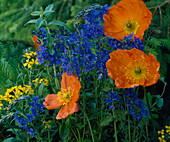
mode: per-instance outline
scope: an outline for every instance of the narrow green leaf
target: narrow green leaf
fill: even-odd
[[[37,21],[37,19],[34,19],[29,21],[23,26],[27,26],[25,25],[32,23],[36,23]]]
[[[89,96],[93,96],[95,95],[89,92],[86,92],[85,95],[91,97]]]
[[[41,15],[41,11],[35,11],[30,14],[33,16],[37,16]]]
[[[50,24],[55,25],[62,26],[65,27],[69,32],[69,29],[67,25],[63,22],[59,21],[53,21],[51,22],[47,25],[52,25]]]
[[[40,18],[39,17],[36,23],[36,30],[38,30],[41,26],[45,20],[46,19]]]
[[[17,142],[19,141],[15,138],[13,137],[9,137],[11,138],[8,138],[2,141],[3,142]]]
[[[42,94],[44,86],[44,80],[39,87],[38,91],[38,95],[41,96],[42,96]]]

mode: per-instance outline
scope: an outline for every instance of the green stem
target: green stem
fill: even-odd
[[[114,120],[114,125],[115,137],[116,142],[118,142],[117,135],[116,120]],[[114,106],[112,102],[113,108],[113,118],[115,119],[116,116],[115,115]]]
[[[59,85],[56,75],[56,68],[54,64],[53,63],[54,75],[55,80],[55,84],[57,91],[59,89]]]
[[[87,115],[79,105],[80,110],[83,112],[84,112],[86,118],[89,125],[91,135],[92,139],[93,142],[95,142],[93,133],[91,125]]]
[[[137,127],[136,126],[136,120],[134,120],[133,133],[132,141],[135,141],[135,136]]]
[[[51,86],[52,86],[52,82],[50,73],[48,64],[47,67],[47,71],[49,79]],[[52,87],[53,93],[55,93],[55,89]]]
[[[148,126],[146,121],[146,134],[147,142],[149,142],[148,137]]]
[[[79,141],[79,140],[75,133],[73,129],[71,127],[71,130],[73,133],[77,141]]]
[[[11,128],[14,134],[23,142],[24,142],[24,139],[23,141],[15,131],[13,128]]]
[[[144,88],[144,95],[146,98],[147,104],[151,118],[151,122],[154,130],[155,136],[156,138],[157,136],[157,135],[155,127],[153,120],[153,118],[151,110],[149,103],[148,97],[146,92],[146,88],[142,87]]]
[[[28,141],[30,140],[28,136],[27,138],[27,142],[30,142]]]
[[[51,142],[50,133],[50,129],[48,129],[48,141]]]
[[[131,142],[131,138],[130,125],[130,114],[128,114],[128,130],[129,138],[129,142]],[[129,109],[128,108],[128,110],[129,110]]]
[[[141,129],[139,138],[139,142],[141,141],[143,129],[143,125],[142,124]]]

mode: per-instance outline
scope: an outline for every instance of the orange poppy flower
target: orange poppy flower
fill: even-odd
[[[106,63],[108,74],[111,78],[115,80],[115,85],[119,88],[132,88],[140,85],[145,87],[148,86],[155,84],[158,80],[160,76],[159,72],[160,64],[154,56],[150,53],[147,55],[142,51],[135,48],[134,48],[130,50],[121,50],[119,49],[115,51],[110,54],[110,58]]]
[[[37,51],[41,51],[43,49],[39,49],[37,48],[41,45],[37,43],[38,39],[38,37],[39,36],[35,35],[31,38],[34,43],[34,46]]]
[[[61,87],[61,91],[56,94],[51,94],[47,95],[44,102],[43,103],[46,108],[50,110],[53,109],[55,109],[61,106],[62,106],[56,118],[57,119],[61,119],[66,117],[70,114],[72,114],[79,111],[79,107],[77,103],[77,102],[79,99],[79,93],[81,86],[80,81],[79,83],[78,78],[75,74],[71,75],[67,75],[66,71],[62,76]]]
[[[106,36],[110,36],[118,40],[120,40],[124,38],[125,36],[129,36],[132,32],[133,34],[133,38],[135,36],[141,39],[143,39],[144,32],[149,26],[151,24],[152,14],[148,8],[146,6],[143,1],[139,0],[121,0],[118,4],[111,7],[107,12],[107,14],[104,14],[103,18],[105,22],[104,23],[104,31]]]

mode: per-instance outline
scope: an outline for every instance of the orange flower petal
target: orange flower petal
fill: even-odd
[[[111,78],[115,80],[115,85],[119,88],[133,88],[133,87],[141,85],[145,87],[145,86],[149,86],[155,84],[158,80],[160,76],[159,71],[160,64],[157,60],[151,53],[148,55],[147,55],[142,51],[139,50],[135,48],[134,49],[128,50],[120,50],[120,49],[115,51],[110,54],[110,58],[107,62],[106,65],[108,73],[108,74]]]
[[[31,38],[34,43],[34,46],[37,51],[41,51],[43,49],[39,49],[37,48],[41,45],[37,43],[38,39],[38,37],[39,36],[35,35]]]
[[[65,118],[70,114],[74,114],[72,113],[77,112],[79,111],[79,107],[77,103],[75,102],[70,102],[68,103],[62,107],[57,115],[56,119],[60,119]]]
[[[66,89],[70,87],[71,87],[71,88],[73,92],[73,96],[71,98],[72,102],[73,100],[74,102],[79,100],[79,93],[81,86],[80,81],[79,83],[78,78],[75,74],[71,75],[67,75],[67,72],[66,72],[62,75],[61,88],[62,89]]]
[[[141,39],[143,39],[144,32],[149,26],[151,22],[152,16],[152,14],[146,6],[143,1],[139,0],[121,0],[118,4],[111,7],[107,12],[107,14],[104,14],[103,18],[105,22],[104,21],[104,26],[103,30],[104,30],[106,36],[110,36],[116,39],[120,40],[124,38],[124,36],[129,36],[130,34],[129,32],[125,31],[125,28],[124,28],[128,22],[129,21],[135,21],[140,26],[136,28],[137,30],[134,30],[134,35],[133,37],[134,39],[134,36],[138,37]],[[135,32],[136,31],[136,34]]]
[[[62,104],[58,99],[58,95],[56,94],[51,94],[47,95],[44,102],[43,103],[43,104],[47,109],[52,110],[50,109],[55,109],[61,106]]]

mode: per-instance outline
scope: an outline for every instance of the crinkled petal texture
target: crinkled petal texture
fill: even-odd
[[[143,39],[144,32],[149,26],[151,24],[152,14],[146,6],[142,0],[121,0],[118,4],[111,7],[107,12],[107,14],[104,14],[103,18],[105,22],[104,23],[104,31],[106,36],[110,36],[118,40],[120,40],[124,38],[124,36],[129,36],[130,34],[131,33],[127,33],[124,28],[128,22],[129,21],[133,21],[137,22],[139,26],[135,32],[133,36],[134,39],[134,35],[135,36],[141,39]]]
[[[73,101],[74,102],[79,100],[79,93],[81,86],[80,81],[79,83],[78,78],[75,74],[71,75],[68,76],[66,72],[62,75],[61,88],[62,89],[68,89],[70,87],[72,92],[73,92],[74,95],[71,97],[71,101]]]
[[[151,53],[148,55],[147,55],[142,51],[139,50],[135,48],[134,48],[130,50],[121,50],[119,49],[115,51],[110,54],[110,58],[107,62],[106,65],[108,73],[108,74],[111,78],[115,80],[115,85],[119,88],[132,88],[140,85],[145,87],[148,86],[155,84],[158,80],[160,76],[159,72],[160,64],[157,60]]]
[[[48,94],[46,97],[44,102],[43,103],[43,104],[47,109],[52,110],[50,109],[55,109],[61,106],[63,103],[59,101],[58,96],[57,94]]]
[[[77,112],[79,111],[79,107],[77,103],[75,102],[70,102],[68,103],[62,107],[57,115],[56,119],[60,119],[65,118],[70,114],[74,114],[72,113]]]
[[[37,43],[38,39],[37,35],[35,35],[31,38],[34,43],[34,46],[37,51],[41,51],[43,49],[38,49],[40,45],[40,44]]]
[[[58,95],[60,94],[49,94],[45,99],[44,103],[43,103],[46,108],[50,110],[51,109],[55,109],[61,106],[62,106],[56,118],[57,119],[61,119],[66,117],[70,114],[74,114],[72,113],[79,111],[79,107],[77,103],[76,103],[79,99],[79,93],[81,86],[80,81],[79,83],[78,78],[75,74],[71,75],[67,75],[66,71],[62,76],[61,87],[61,91],[70,89],[71,92],[70,97],[71,97],[69,101],[65,102],[64,102],[63,98],[65,98]]]

